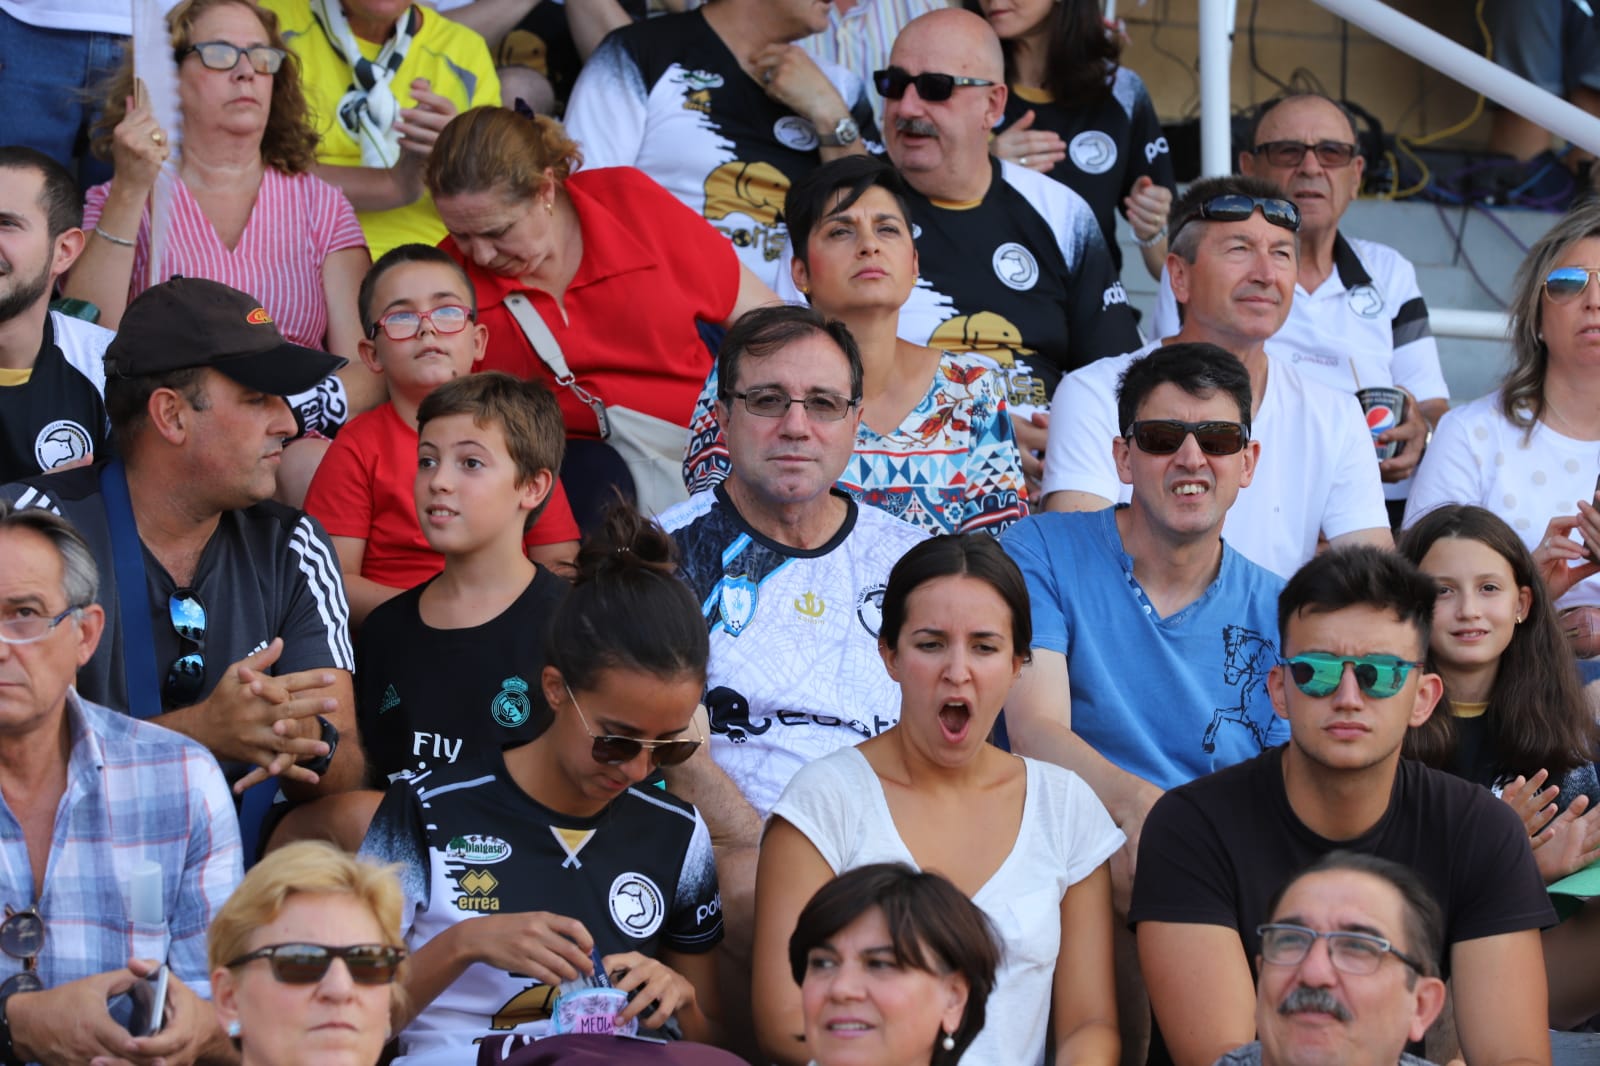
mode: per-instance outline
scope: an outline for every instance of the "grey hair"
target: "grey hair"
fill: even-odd
[[[1516,275],[1511,298],[1509,335],[1513,364],[1500,385],[1499,404],[1503,416],[1529,434],[1545,410],[1544,384],[1549,355],[1542,333],[1542,300],[1545,278],[1565,252],[1574,244],[1587,238],[1600,237],[1600,202],[1590,201],[1575,207],[1557,221],[1530,249]]]
[[[32,531],[46,538],[56,550],[62,562],[62,588],[68,608],[81,608],[96,602],[99,583],[99,570],[91,550],[81,535],[72,524],[55,512],[40,508],[17,508],[9,501],[0,498],[0,531],[20,529]]]

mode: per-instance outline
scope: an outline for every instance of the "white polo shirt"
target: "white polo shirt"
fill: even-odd
[[[1448,391],[1413,264],[1391,246],[1339,234],[1335,240],[1333,273],[1312,293],[1297,283],[1289,316],[1278,332],[1264,344],[1269,354],[1296,367],[1307,378],[1350,393],[1361,387],[1399,385],[1419,400],[1448,399]],[[1179,331],[1177,305],[1164,270],[1152,326],[1153,336],[1171,336]],[[1410,480],[1382,486],[1387,499],[1404,500],[1410,492]]]
[[[1251,428],[1251,436],[1262,445],[1252,484],[1242,489],[1224,521],[1223,535],[1228,544],[1251,561],[1287,579],[1315,554],[1319,531],[1330,539],[1358,530],[1389,527],[1375,455],[1363,414],[1353,396],[1308,379],[1297,367],[1271,356],[1267,385]],[[1113,461],[1112,440],[1118,436],[1116,396],[1121,377],[1131,363],[1159,346],[1159,340],[1124,355],[1101,359],[1064,377],[1053,397],[1042,492],[1081,491],[1116,502],[1129,502],[1132,488],[1120,480]]]

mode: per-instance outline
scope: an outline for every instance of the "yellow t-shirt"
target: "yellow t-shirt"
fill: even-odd
[[[486,44],[479,34],[434,12],[431,8],[422,8],[422,22],[391,85],[401,108],[416,106],[410,83],[419,77],[428,79],[433,91],[451,100],[459,110],[501,103],[499,80]],[[312,113],[312,123],[322,138],[318,153],[319,162],[339,166],[362,166],[360,145],[337,121],[337,105],[352,86],[352,72],[312,17],[309,0],[260,0],[277,15],[288,45],[300,59],[304,91]],[[374,259],[395,246],[412,241],[435,245],[447,234],[426,191],[420,200],[406,207],[385,211],[357,213]],[[382,44],[359,40],[362,52],[369,59],[376,58]]]

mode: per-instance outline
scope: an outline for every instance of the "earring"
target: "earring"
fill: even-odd
[[[943,1049],[948,1052],[954,1050],[955,1046],[955,1041],[952,1034],[945,1032],[941,1045]]]
[[[548,200],[545,204],[546,209],[548,214],[553,216],[554,212],[553,202]]]
[[[1514,624],[1519,624],[1523,621],[1523,617],[1521,614],[1517,614],[1514,619]]]
[[[234,1019],[229,1022],[226,1027],[226,1035],[231,1039],[239,1039],[241,1034],[241,1025],[239,1019]]]

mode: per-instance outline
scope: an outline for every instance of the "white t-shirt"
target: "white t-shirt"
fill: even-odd
[[[1253,483],[1241,490],[1224,523],[1223,536],[1232,547],[1254,562],[1287,579],[1315,554],[1319,532],[1330,538],[1365,529],[1389,528],[1376,457],[1362,412],[1354,396],[1309,380],[1295,367],[1270,356],[1267,386],[1251,428],[1252,438],[1262,443]],[[1112,455],[1112,441],[1125,427],[1117,427],[1116,393],[1122,375],[1133,361],[1160,345],[1155,341],[1139,350],[1093,363],[1065,377],[1053,397],[1042,494],[1065,490],[1086,492],[1117,503],[1131,499],[1131,487],[1120,481]]]
[[[1052,986],[1061,936],[1060,904],[1068,888],[1087,877],[1123,844],[1125,837],[1087,785],[1076,774],[1055,765],[1026,758],[1026,792],[1021,823],[1015,843],[1002,865],[971,899],[993,922],[1002,944],[1001,961],[987,1006],[986,1024],[960,1061],[971,1066],[1037,1066],[1043,1064]],[[795,775],[773,811],[805,835],[836,874],[875,862],[899,862],[919,867],[897,831],[879,779],[859,749],[847,747],[810,764]]]
[[[1449,397],[1426,307],[1411,262],[1391,246],[1339,234],[1334,247],[1334,271],[1310,294],[1297,283],[1288,317],[1279,331],[1265,342],[1265,350],[1313,380],[1351,393],[1360,387],[1399,385],[1421,401]],[[1153,336],[1171,336],[1179,331],[1178,308],[1164,268],[1152,325]],[[1405,500],[1410,493],[1411,481],[1383,484],[1386,499]]]
[[[131,33],[132,18],[129,0],[0,0],[0,9],[20,21],[36,27],[85,32],[98,32],[127,36]],[[176,5],[177,0],[154,0],[163,13]]]
[[[1403,521],[1408,528],[1429,511],[1447,503],[1475,504],[1490,510],[1509,523],[1531,551],[1538,546],[1551,517],[1576,514],[1576,501],[1592,498],[1600,465],[1600,442],[1575,440],[1557,433],[1540,420],[1530,433],[1508,421],[1499,409],[1499,392],[1494,392],[1448,412],[1440,422],[1415,478]],[[1556,603],[1560,607],[1600,604],[1599,574],[1578,584]]]

